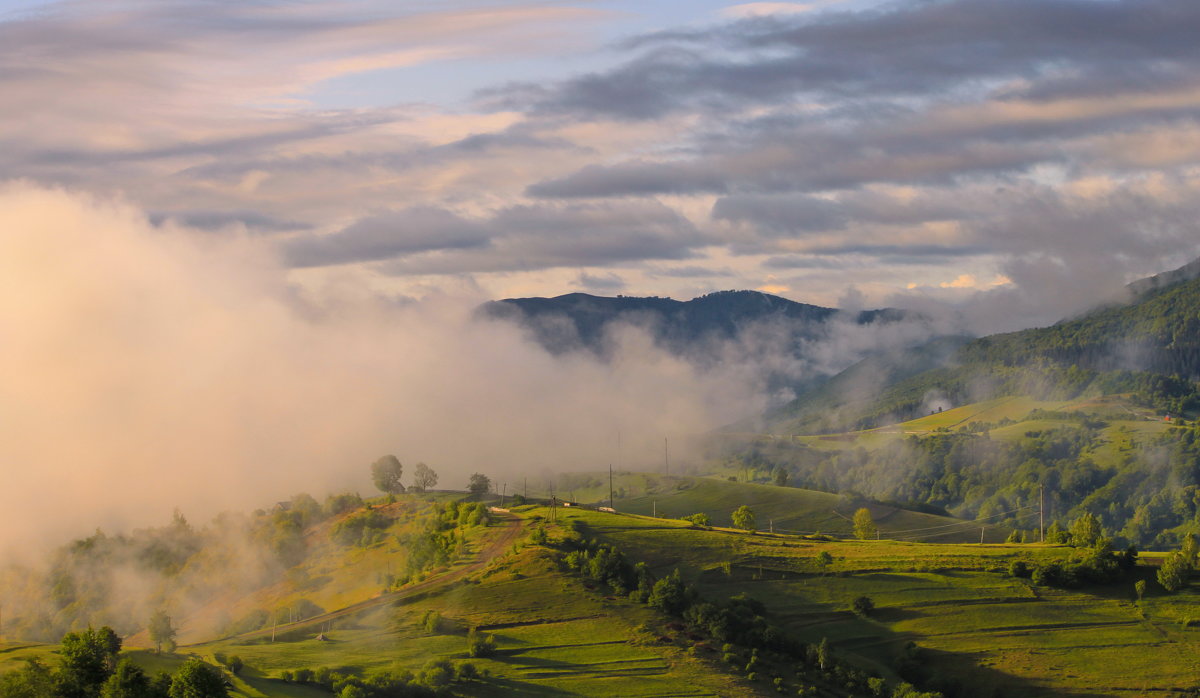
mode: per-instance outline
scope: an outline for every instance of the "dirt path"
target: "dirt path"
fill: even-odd
[[[429,592],[450,585],[483,568],[496,557],[508,549],[518,539],[522,532],[519,518],[508,514],[492,514],[499,518],[505,529],[477,555],[475,560],[453,568],[446,572],[396,591],[386,593],[349,606],[301,621],[227,637],[219,639],[253,640],[310,628],[318,628],[325,623]]]

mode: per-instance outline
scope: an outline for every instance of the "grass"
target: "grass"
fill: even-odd
[[[556,512],[564,525],[577,520],[589,537],[611,543],[661,577],[676,569],[706,597],[718,599],[745,593],[765,603],[770,618],[807,643],[828,639],[836,652],[870,671],[897,681],[896,660],[909,642],[921,647],[920,662],[931,677],[965,688],[962,695],[1045,696],[1132,695],[1192,687],[1200,677],[1200,595],[1194,589],[1167,596],[1153,582],[1153,566],[1138,568],[1150,587],[1145,600],[1134,602],[1132,582],[1081,591],[1065,591],[1033,586],[1003,573],[1015,559],[1031,564],[1068,558],[1074,551],[1063,546],[838,540],[696,528],[678,520],[571,508]],[[646,607],[560,571],[554,550],[513,539],[513,524],[476,529],[468,557],[412,594],[383,597],[354,612],[276,638],[246,636],[188,646],[171,656],[135,649],[128,654],[150,672],[172,671],[192,653],[213,662],[215,653],[240,656],[247,668],[232,681],[237,698],[313,698],[330,695],[318,688],[281,681],[281,672],[305,668],[352,668],[364,674],[402,669],[417,671],[431,659],[471,661],[488,675],[453,691],[461,696],[765,696],[771,687],[736,676],[714,650],[694,649],[686,629]],[[658,507],[660,514],[728,511],[734,502],[753,501],[760,513],[779,511],[777,522],[805,521],[836,531],[831,513],[843,500],[824,493],[699,478],[670,478],[644,474],[622,477],[628,496],[618,508]],[[397,552],[385,545],[359,552],[325,548],[318,537],[307,569],[337,577],[341,570],[377,569]],[[0,672],[17,667],[28,656],[54,664],[54,645],[0,642]],[[495,637],[498,652],[490,658],[468,659],[466,634],[472,626]],[[522,528],[542,524],[545,507],[515,508]],[[888,526],[946,519],[897,510]],[[868,595],[877,609],[866,619],[850,612],[853,599]],[[442,619],[431,631],[424,622],[431,612]],[[818,563],[823,551],[833,557],[831,566]],[[1142,560],[1153,565],[1162,555],[1146,554]],[[366,583],[348,601],[371,591]],[[314,635],[327,627],[324,642]]]
[[[643,623],[656,623],[654,614],[641,605],[585,591],[577,580],[560,577],[547,549],[529,546],[499,559],[468,582],[448,588],[435,595],[381,610],[329,631],[329,642],[318,642],[310,636],[286,642],[216,642],[196,649],[205,653],[221,652],[241,656],[261,691],[287,685],[262,682],[288,669],[353,666],[366,673],[397,668],[416,670],[433,657],[466,662],[466,631],[473,626],[496,637],[498,653],[492,658],[469,660],[489,674],[485,681],[462,688],[463,695],[610,695],[633,696],[696,695],[755,695],[755,691],[688,654],[675,643],[661,643],[637,629]],[[422,621],[430,610],[442,615],[441,628],[429,633]]]
[[[1070,548],[1035,545],[939,545],[885,541],[820,541],[697,530],[678,523],[630,516],[578,513],[593,534],[650,563],[661,574],[677,568],[706,595],[722,597],[745,592],[765,603],[773,618],[810,643],[827,637],[834,647],[869,666],[889,668],[907,641],[921,646],[927,669],[947,682],[993,690],[996,695],[1128,695],[1151,689],[1181,689],[1197,685],[1200,669],[1200,628],[1182,629],[1182,619],[1192,613],[1200,620],[1200,595],[1190,589],[1176,595],[1150,594],[1140,605],[1133,602],[1133,583],[1084,591],[1064,591],[1032,586],[1027,580],[1008,578],[1002,571],[1012,559],[1035,561],[1069,557]],[[870,596],[878,608],[870,619],[862,619],[849,612],[850,601],[860,595]],[[836,560],[830,569],[822,572],[814,561],[820,551],[828,551]]]
[[[800,534],[824,533],[847,537],[853,534],[851,518],[858,507],[867,506],[885,538],[889,535],[946,542],[978,542],[980,530],[975,523],[959,519],[915,512],[875,503],[863,504],[839,495],[797,488],[734,482],[723,479],[689,477],[642,476],[639,486],[624,490],[627,496],[615,500],[616,509],[624,512],[675,519],[697,513],[706,513],[715,526],[732,526],[731,513],[741,505],[752,505],[759,529]],[[985,534],[987,542],[1001,542],[1010,534],[1007,528],[989,527]]]

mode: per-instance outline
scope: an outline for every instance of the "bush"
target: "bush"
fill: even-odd
[[[494,636],[490,635],[481,634],[477,632],[477,628],[473,627],[469,630],[468,639],[468,655],[473,658],[484,658],[493,656],[496,651],[495,640]]]
[[[875,607],[873,601],[867,596],[861,596],[854,599],[851,607],[853,612],[860,617],[866,617],[871,615]]]
[[[1031,576],[1031,572],[1027,563],[1022,560],[1016,560],[1011,562],[1008,568],[1008,576],[1016,578],[1028,578]]]

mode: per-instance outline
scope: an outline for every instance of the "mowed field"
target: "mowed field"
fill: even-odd
[[[722,672],[716,665],[688,655],[682,643],[662,642],[644,628],[660,626],[654,613],[642,605],[588,591],[579,580],[561,576],[548,549],[527,545],[498,558],[478,575],[419,598],[387,606],[335,624],[322,642],[311,633],[296,633],[274,642],[229,640],[190,648],[207,657],[216,652],[240,656],[247,664],[240,692],[245,696],[310,695],[287,692],[297,688],[278,679],[283,670],[350,667],[365,673],[387,670],[419,671],[429,660],[470,661],[489,674],[484,679],[455,687],[455,695],[499,696],[522,695],[669,696],[759,695],[758,689]],[[492,658],[470,659],[467,654],[467,633],[472,626],[496,637],[497,653]],[[430,612],[439,614],[440,620],[432,632],[424,622]]]
[[[626,496],[613,500],[617,511],[675,519],[697,513],[706,513],[715,526],[731,526],[731,513],[742,505],[750,505],[755,514],[758,530],[801,534],[823,533],[846,537],[853,535],[852,516],[857,508],[864,506],[870,510],[883,537],[950,542],[979,542],[981,530],[979,525],[971,521],[910,511],[876,503],[862,504],[835,494],[789,487],[736,482],[715,478],[657,476],[641,474],[624,474],[614,479]],[[983,531],[986,542],[1003,542],[1011,532],[1009,528],[989,526]],[[592,501],[607,501],[607,486],[602,491],[594,488],[583,492]]]
[[[943,545],[881,541],[819,541],[790,537],[698,530],[673,521],[578,511],[593,536],[611,542],[663,575],[676,568],[706,595],[727,597],[744,592],[765,603],[775,618],[810,643],[827,638],[837,650],[856,656],[863,665],[885,673],[909,641],[922,648],[921,662],[929,674],[978,696],[1088,696],[1180,694],[1200,684],[1200,629],[1187,621],[1200,616],[1200,595],[1191,590],[1169,596],[1159,592],[1151,567],[1138,568],[1150,589],[1145,600],[1136,604],[1132,582],[1084,591],[1067,591],[1038,587],[1004,573],[1011,560],[1067,559],[1072,550],[1050,545]],[[848,611],[853,599],[865,595],[873,600],[878,610],[866,620]],[[820,569],[815,558],[823,550],[836,560],[828,570]]]

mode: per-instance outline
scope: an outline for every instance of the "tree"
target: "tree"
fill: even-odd
[[[1086,512],[1072,522],[1069,533],[1070,537],[1069,542],[1071,546],[1080,548],[1091,547],[1101,538],[1102,531],[1099,519],[1090,512]]]
[[[853,612],[860,617],[866,617],[872,614],[875,607],[873,601],[869,597],[864,595],[854,599],[851,607]]]
[[[224,678],[219,669],[208,664],[197,658],[190,658],[176,673],[172,679],[169,694],[170,698],[229,698]]]
[[[697,513],[689,516],[682,517],[682,519],[698,526],[708,528],[711,524],[710,519],[706,513]]]
[[[742,505],[732,513],[731,517],[734,527],[750,532],[756,531],[755,515],[751,508],[746,505]]]
[[[418,462],[415,467],[413,488],[421,492],[424,492],[438,483],[438,476],[436,472],[423,462]]]
[[[496,650],[496,645],[494,636],[489,634],[484,634],[478,633],[477,628],[473,626],[469,629],[468,638],[468,655],[473,658],[486,658],[494,655]]]
[[[654,584],[648,599],[649,605],[671,615],[677,615],[683,612],[691,601],[690,591],[680,578],[678,568],[672,574],[661,579]]]
[[[823,572],[828,570],[829,567],[833,565],[834,560],[833,556],[827,551],[821,551],[815,558],[816,564]]]
[[[773,473],[773,483],[778,486],[786,486],[789,478],[789,473],[787,469],[781,466],[775,469]]]
[[[84,631],[69,633],[62,638],[60,651],[62,668],[59,674],[58,694],[64,698],[89,698],[97,695],[101,687],[114,672],[122,641],[109,626],[105,626],[98,630],[90,628]]]
[[[100,694],[100,698],[149,698],[153,695],[149,678],[142,669],[127,658],[123,658],[118,663],[115,671],[103,685]]]
[[[152,615],[149,621],[147,629],[151,640],[155,645],[157,652],[161,653],[164,644],[169,654],[175,650],[175,637],[178,631],[173,626],[171,618],[161,609],[157,609]]]
[[[396,494],[403,493],[405,489],[401,482],[403,467],[399,460],[394,455],[385,455],[374,462],[371,467],[373,481],[377,489],[388,494]]]
[[[479,473],[473,473],[470,477],[468,489],[471,494],[479,496],[486,494],[491,490],[491,482],[489,477]]]
[[[829,670],[832,660],[831,653],[827,637],[823,637],[817,649],[817,662],[819,667],[823,670]]]
[[[1171,552],[1163,561],[1157,573],[1157,581],[1169,592],[1175,592],[1187,585],[1187,578],[1191,571],[1184,554],[1177,552]]]
[[[869,510],[864,507],[858,509],[853,516],[854,533],[857,538],[862,539],[876,538],[878,530]]]
[[[36,658],[27,658],[23,667],[17,670],[0,673],[0,696],[7,698],[58,698],[55,676],[50,668]]]
[[[1139,602],[1143,599],[1145,592],[1146,588],[1146,584],[1145,580],[1138,580],[1134,586],[1136,597]]]

